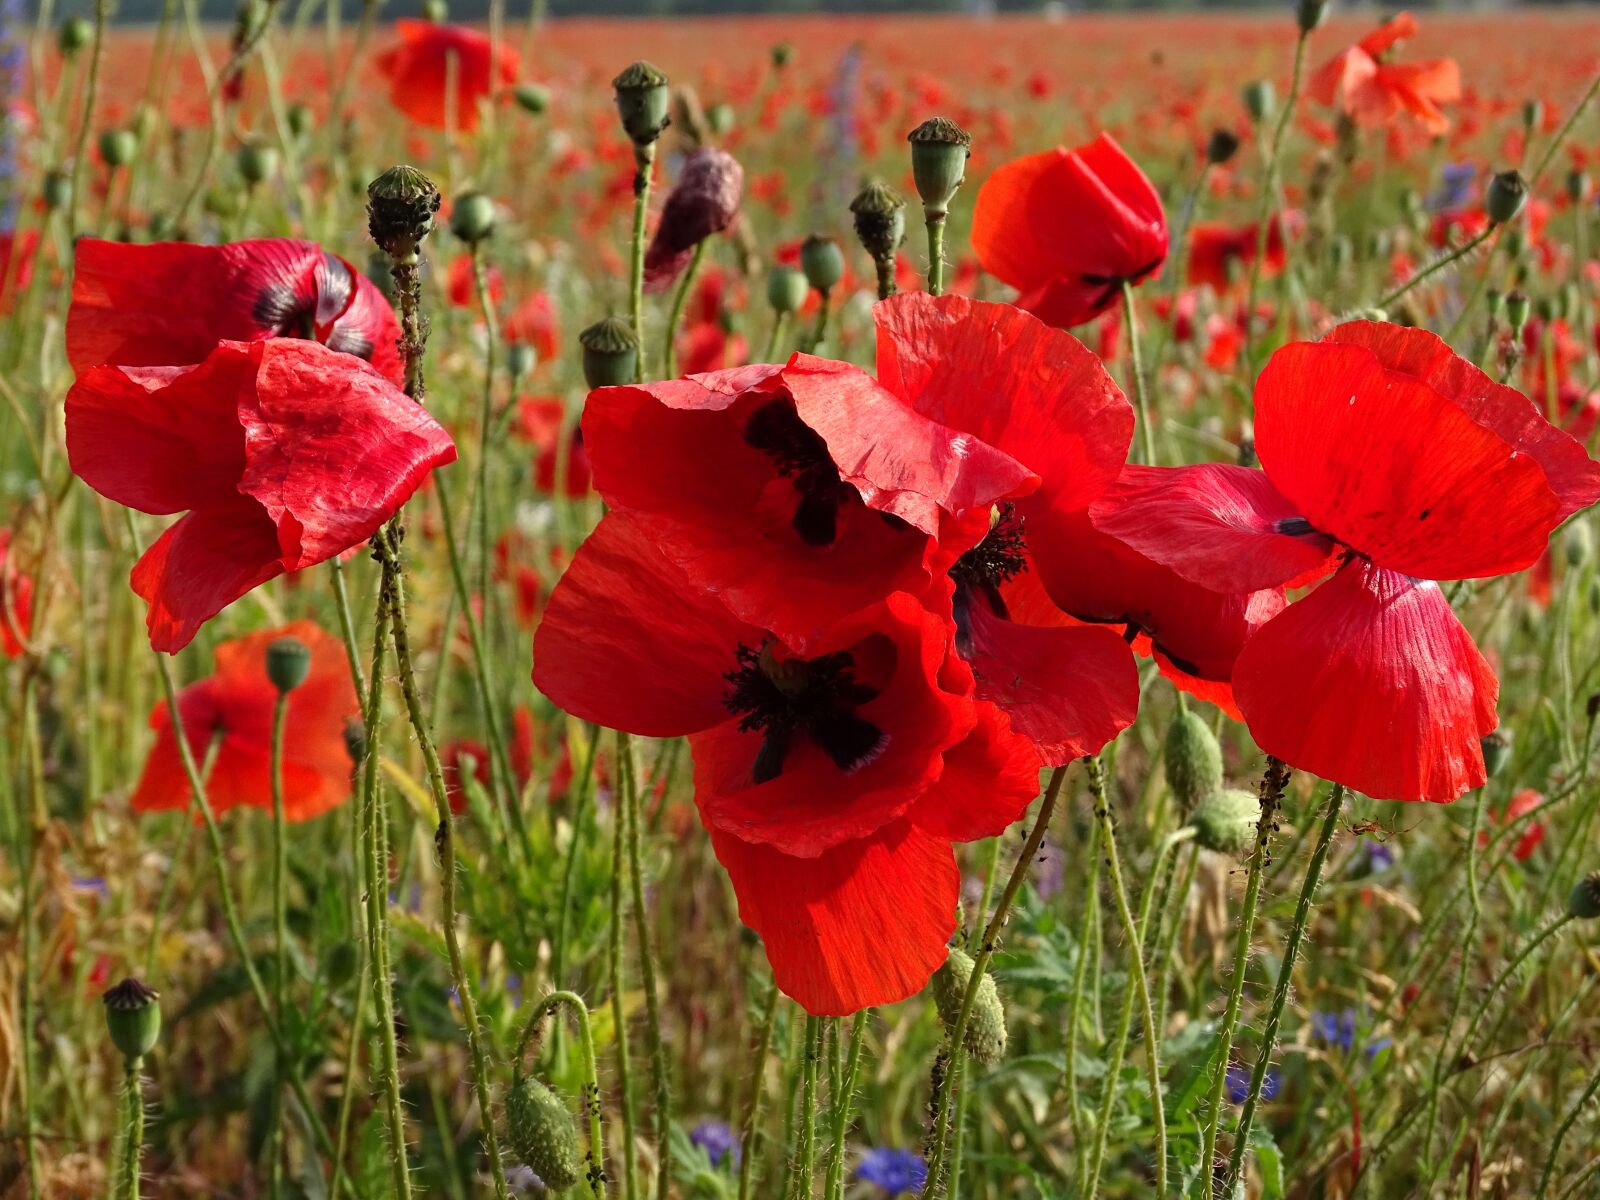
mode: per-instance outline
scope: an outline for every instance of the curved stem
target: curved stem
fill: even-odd
[[[1544,1200],[1546,1195],[1563,1142],[1585,1107],[1591,1102],[1600,1090],[1600,1071],[1596,1071],[1585,1090],[1565,1115],[1553,1138],[1541,1172],[1535,1200]]]
[[[750,1070],[749,1084],[741,1127],[741,1155],[738,1200],[749,1200],[754,1168],[756,1128],[759,1122],[763,1090],[762,1083],[774,1029],[780,993],[774,979],[769,989],[756,1050]]]
[[[675,293],[663,341],[662,358],[662,378],[675,377],[675,340],[688,294],[697,275],[710,238],[696,242],[691,259],[680,280]]]
[[[1529,191],[1532,192],[1562,144],[1570,134],[1577,122],[1600,91],[1600,74],[1597,74],[1578,103],[1574,107],[1563,124],[1551,140],[1529,180]]]
[[[1570,913],[1563,912],[1560,916],[1549,922],[1515,954],[1493,981],[1476,1008],[1465,1036],[1459,1046],[1457,1060],[1471,1053],[1483,1020],[1501,990],[1523,963],[1542,945],[1574,919]]]
[[[564,1006],[573,1014],[579,1030],[579,1042],[585,1081],[583,1103],[589,1126],[588,1170],[586,1174],[592,1193],[598,1200],[605,1195],[604,1146],[596,1056],[587,1004],[575,992],[559,990],[546,995],[526,1022],[519,1038],[515,1058],[519,1066],[529,1044],[536,1036],[540,1022],[558,1008]]]
[[[1484,230],[1449,253],[1436,258],[1406,281],[1376,301],[1372,307],[1386,309],[1421,283],[1449,265],[1459,260],[1471,252],[1500,227],[1492,221]]]
[[[1124,280],[1121,286],[1124,318],[1127,330],[1131,368],[1133,375],[1136,407],[1144,460],[1147,465],[1154,465],[1156,460],[1154,435],[1149,416],[1146,384],[1140,346],[1139,332],[1131,282]]]
[[[1292,925],[1285,946],[1270,1010],[1262,1035],[1262,1042],[1236,1132],[1227,1177],[1226,1194],[1230,1194],[1242,1176],[1251,1127],[1275,1046],[1278,1028],[1292,982],[1294,968],[1314,901],[1315,892],[1327,858],[1345,795],[1345,785],[1335,783],[1298,899]]]

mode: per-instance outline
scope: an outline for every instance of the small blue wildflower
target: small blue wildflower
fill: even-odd
[[[1477,168],[1471,162],[1445,163],[1441,170],[1441,179],[1437,188],[1430,194],[1424,206],[1431,212],[1453,211],[1468,206],[1473,198],[1473,183],[1477,175]]]
[[[737,1136],[728,1123],[717,1119],[708,1119],[700,1122],[690,1132],[690,1141],[704,1152],[713,1167],[719,1167],[726,1161],[735,1166],[739,1165],[741,1152]]]
[[[1228,1067],[1225,1078],[1227,1094],[1232,1103],[1242,1104],[1249,1095],[1252,1074],[1250,1069],[1236,1062]],[[1276,1097],[1281,1085],[1281,1075],[1277,1070],[1269,1067],[1264,1078],[1260,1095],[1261,1099],[1269,1101]]]
[[[110,889],[103,877],[86,877],[73,876],[70,884],[74,890],[94,894],[104,898],[109,897]]]
[[[1354,1008],[1348,1008],[1339,1013],[1312,1012],[1311,1020],[1314,1036],[1319,1040],[1347,1052],[1354,1047],[1356,1032],[1356,1014]]]
[[[1366,858],[1367,873],[1374,874],[1387,870],[1395,865],[1396,859],[1394,851],[1384,843],[1369,839],[1363,844]]]
[[[887,1147],[876,1147],[866,1151],[854,1172],[854,1178],[877,1186],[888,1196],[896,1196],[907,1193],[919,1193],[926,1182],[927,1168],[920,1154],[906,1149]]]
[[[510,1193],[516,1195],[532,1195],[543,1194],[547,1190],[543,1182],[533,1170],[525,1165],[517,1165],[506,1170],[505,1174],[507,1186]]]

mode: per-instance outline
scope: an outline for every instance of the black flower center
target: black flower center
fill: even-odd
[[[778,777],[797,736],[809,737],[843,771],[849,774],[873,762],[882,752],[890,739],[879,727],[855,714],[855,710],[879,694],[854,678],[854,662],[849,652],[837,652],[809,660],[778,660],[770,642],[757,650],[741,643],[736,650],[736,667],[724,676],[732,686],[724,701],[726,708],[742,717],[738,726],[741,732],[761,732],[765,734],[752,771],[753,782],[763,783]]]
[[[1136,286],[1160,267],[1162,259],[1156,259],[1125,276],[1084,273],[1080,278],[1085,283],[1101,289],[1096,295],[1093,303],[1096,308],[1106,307],[1120,294],[1124,283]]]
[[[805,544],[815,547],[829,546],[836,540],[840,507],[856,495],[854,488],[842,481],[823,438],[802,421],[792,404],[776,398],[752,412],[743,432],[746,443],[771,458],[780,476],[790,480],[799,498],[790,525]]]

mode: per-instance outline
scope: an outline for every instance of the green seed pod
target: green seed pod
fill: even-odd
[[[1505,296],[1498,288],[1488,288],[1485,294],[1485,305],[1488,311],[1491,321],[1498,321],[1504,313],[1505,307]]]
[[[589,389],[634,383],[638,363],[639,345],[632,328],[626,321],[608,316],[579,333],[584,376]]]
[[[359,955],[356,944],[352,941],[340,941],[332,947],[324,960],[322,973],[324,981],[333,989],[343,988],[355,975],[359,966]]]
[[[920,124],[907,136],[911,146],[912,167],[916,187],[927,217],[938,219],[947,215],[949,202],[963,181],[967,160],[970,155],[971,136],[950,119],[943,117],[933,117]]]
[[[519,378],[531,373],[537,363],[537,355],[533,347],[523,342],[513,342],[507,348],[506,359],[508,372],[514,378]]]
[[[1231,160],[1239,149],[1241,139],[1231,130],[1219,127],[1213,130],[1208,139],[1206,154],[1206,161],[1212,165],[1222,165]]]
[[[1564,557],[1569,566],[1575,568],[1581,567],[1593,558],[1595,547],[1595,538],[1592,524],[1583,517],[1573,522],[1563,531],[1562,540]]]
[[[82,17],[71,17],[62,23],[58,31],[58,48],[64,56],[71,57],[89,45],[94,37],[94,26],[90,21]]]
[[[1526,326],[1530,315],[1530,303],[1528,297],[1522,291],[1513,291],[1506,296],[1506,317],[1514,333],[1519,337]]]
[[[235,159],[241,176],[248,185],[257,185],[272,177],[277,171],[279,159],[278,152],[274,147],[256,143],[249,143],[240,147]]]
[[[779,266],[774,268],[768,279],[767,296],[770,307],[778,313],[790,313],[799,309],[804,303],[809,290],[809,284],[804,273],[793,267]]]
[[[312,130],[314,123],[314,116],[309,107],[300,103],[294,103],[289,106],[286,112],[286,121],[290,134],[297,139],[303,139]]]
[[[1509,762],[1513,747],[1513,733],[1508,727],[1502,727],[1484,736],[1481,740],[1481,750],[1485,765],[1486,774],[1490,777],[1498,775]]]
[[[805,239],[800,250],[801,268],[810,286],[823,293],[829,292],[842,278],[845,264],[843,254],[838,244],[833,239],[813,234]]]
[[[637,148],[652,144],[670,123],[668,77],[654,65],[641,60],[630,65],[613,80],[615,100],[624,130]]]
[[[719,102],[712,105],[706,112],[707,125],[713,133],[719,136],[726,136],[735,126],[735,112],[732,106],[725,102]]]
[[[1567,910],[1570,915],[1579,919],[1594,919],[1600,916],[1600,871],[1594,871],[1585,876],[1573,889],[1568,898]]]
[[[536,84],[524,83],[516,86],[513,91],[514,100],[526,112],[536,115],[545,113],[549,106],[550,94],[547,88]]]
[[[46,174],[43,184],[42,195],[46,207],[53,211],[66,207],[71,202],[72,190],[70,173],[56,168]]]
[[[1523,257],[1527,247],[1526,235],[1524,229],[1520,226],[1514,226],[1504,234],[1504,246],[1507,257],[1517,264],[1517,280],[1520,284],[1527,276],[1526,265],[1520,262]]]
[[[311,653],[309,647],[297,637],[285,636],[276,639],[269,644],[266,654],[266,673],[280,695],[286,695],[302,685],[308,676],[311,663]]]
[[[1256,794],[1240,789],[1223,789],[1209,795],[1197,805],[1190,818],[1190,824],[1196,831],[1196,842],[1208,849],[1224,853],[1239,853],[1253,845],[1260,813],[1260,801]]]
[[[875,261],[891,258],[905,238],[904,200],[894,188],[878,179],[868,182],[851,202],[850,208],[854,218],[854,227],[862,246]]]
[[[1491,180],[1486,195],[1486,210],[1492,224],[1505,224],[1515,219],[1525,205],[1528,195],[1528,184],[1519,171],[1513,169],[1496,174]]]
[[[462,241],[472,245],[491,236],[495,226],[496,212],[493,200],[483,193],[471,192],[457,198],[451,210],[450,221],[451,231]]]
[[[422,5],[421,14],[424,19],[435,24],[442,24],[448,21],[449,17],[448,5],[445,0],[424,0]]]
[[[148,226],[149,240],[157,242],[167,240],[173,240],[175,229],[171,215],[166,213],[156,213],[151,216]]]
[[[108,1030],[113,1043],[126,1060],[135,1061],[144,1057],[157,1043],[162,1025],[158,992],[137,978],[128,977],[105,992],[102,998],[105,1009]]]
[[[1263,79],[1250,82],[1243,89],[1241,94],[1243,102],[1253,121],[1258,125],[1264,124],[1275,114],[1277,98],[1275,88],[1271,81]]]
[[[550,1192],[560,1192],[577,1184],[583,1177],[577,1126],[567,1105],[549,1088],[532,1076],[522,1076],[514,1082],[505,1099],[506,1137],[521,1162],[531,1169]]]
[[[1196,712],[1179,711],[1171,724],[1165,738],[1164,771],[1167,784],[1186,810],[1192,810],[1200,801],[1223,786],[1223,765],[1220,745],[1208,724]]]
[[[138,139],[130,129],[105,130],[100,136],[98,143],[100,156],[107,166],[114,169],[124,167],[131,162],[138,150]]]
[[[1308,34],[1314,31],[1323,23],[1327,12],[1328,0],[1299,0],[1297,8],[1297,24],[1302,34]]]
[[[429,177],[416,168],[408,165],[396,165],[374,179],[367,187],[369,230],[375,243],[393,258],[407,258],[415,254],[418,246],[430,231],[441,202],[439,191]]]
[[[981,981],[971,1009],[963,1039],[967,1052],[979,1063],[994,1064],[1003,1056],[1008,1041],[1005,1014],[993,976],[986,974]],[[933,995],[938,1012],[947,1032],[954,1032],[975,965],[973,958],[960,948],[950,947],[945,963],[932,976]]]

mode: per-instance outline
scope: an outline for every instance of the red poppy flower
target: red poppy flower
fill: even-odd
[[[1520,789],[1510,800],[1502,814],[1491,814],[1491,820],[1497,825],[1506,825],[1544,805],[1545,797],[1535,789]],[[1524,862],[1531,857],[1545,837],[1546,830],[1543,822],[1534,821],[1527,824],[1512,849],[1512,857],[1519,862]],[[1491,840],[1488,830],[1480,830],[1478,836],[1479,847],[1486,847]]]
[[[477,310],[480,304],[477,287],[476,275],[471,254],[463,253],[454,257],[447,270],[446,291],[449,302],[453,307]],[[505,286],[503,274],[498,268],[491,265],[485,268],[485,288],[492,308],[497,308],[504,296]]]
[[[1220,295],[1226,295],[1247,280],[1260,243],[1259,224],[1253,223],[1235,227],[1216,222],[1199,222],[1194,225],[1189,237],[1189,256],[1186,278],[1191,285],[1208,284]],[[1285,225],[1292,232],[1298,223],[1299,213],[1273,214],[1268,226],[1265,257],[1262,262],[1262,275],[1269,278],[1281,271],[1287,260]]]
[[[596,488],[612,508],[628,510],[664,553],[702,587],[715,591],[736,614],[802,650],[841,618],[897,590],[921,595],[987,528],[990,504],[1030,489],[1037,481],[1026,468],[989,445],[918,414],[856,367],[797,353],[787,366],[754,366],[648,385],[599,389],[590,395],[581,426]]]
[[[360,707],[342,641],[307,620],[219,644],[215,651],[216,673],[181,690],[177,699],[184,732],[197,763],[204,763],[213,740],[217,742],[205,788],[209,805],[217,814],[242,804],[271,812],[271,729],[278,692],[266,673],[267,648],[281,637],[296,637],[311,650],[311,668],[304,683],[289,694],[285,719],[282,773],[285,819],[305,821],[332,810],[350,796],[354,765],[345,738],[346,723],[360,720]],[[136,813],[186,808],[192,799],[167,705],[158,702],[149,721],[157,736],[129,804]]]
[[[1539,558],[1555,525],[1600,496],[1600,468],[1574,439],[1548,423],[1526,396],[1494,382],[1429,332],[1379,323],[1355,322],[1339,326],[1320,343],[1294,343],[1276,352],[1255,384],[1256,446],[1263,472],[1217,466],[1146,470],[1125,480],[1092,509],[1098,527],[1204,588],[1224,593],[1306,582],[1324,572],[1332,548],[1343,562],[1332,577],[1248,637],[1233,670],[1234,695],[1260,747],[1285,761],[1379,798],[1449,802],[1486,779],[1479,738],[1494,728],[1497,680],[1433,580],[1492,576],[1525,569]]]
[[[316,340],[332,349],[369,361],[395,384],[402,381],[398,322],[379,288],[349,264],[308,241],[267,239],[209,246],[184,243],[126,244],[87,238],[77,243],[73,291],[66,332],[68,359],[77,373],[96,366],[165,367],[198,364],[222,341],[247,341],[284,337]]]
[[[1067,327],[1085,323],[1119,302],[1123,282],[1137,284],[1160,269],[1168,250],[1168,231],[1163,207],[1151,182],[1108,134],[1101,134],[1095,141],[1071,151],[1060,148],[1020,158],[997,169],[978,191],[971,241],[983,269],[1021,292],[1017,304],[1052,326]]]
[[[455,460],[450,436],[424,411],[369,365],[313,342],[279,338],[254,342],[223,341],[200,364],[190,367],[96,367],[81,373],[66,399],[66,437],[72,470],[104,496],[138,510],[158,514],[188,512],[148,549],[131,572],[132,587],[149,605],[147,624],[153,647],[174,653],[189,642],[202,623],[267,579],[323,561],[365,541],[404,504],[432,468]]]
[[[514,47],[503,41],[492,52],[489,37],[468,28],[399,17],[393,25],[400,42],[376,57],[377,68],[390,82],[390,101],[404,114],[424,126],[443,130],[449,123],[462,132],[473,133],[479,125],[479,102],[516,83],[520,72],[520,57]]]
[[[0,654],[7,658],[16,658],[22,654],[31,628],[33,600],[33,588],[31,579],[20,571],[11,559],[10,548],[12,536],[10,529],[0,527]]]
[[[1338,99],[1345,113],[1362,126],[1388,126],[1403,118],[1412,120],[1435,137],[1448,131],[1450,122],[1438,106],[1461,99],[1460,71],[1454,60],[1445,59],[1419,63],[1394,64],[1382,61],[1382,56],[1416,30],[1416,20],[1408,13],[1401,13],[1319,68],[1308,83],[1308,93],[1322,104],[1332,105]]]
[[[9,312],[18,296],[22,294],[32,281],[35,255],[38,243],[38,232],[30,230],[19,236],[12,231],[0,232],[0,315]]]
[[[452,813],[458,816],[468,812],[468,803],[461,775],[462,768],[470,758],[473,765],[473,778],[480,787],[487,790],[490,783],[490,752],[484,744],[474,739],[461,738],[448,743],[440,749],[441,768]],[[532,715],[525,706],[518,706],[514,711],[511,743],[507,748],[509,763],[519,791],[527,786],[532,777]]]
[[[592,483],[591,467],[580,427],[575,427],[563,438],[566,415],[565,405],[558,396],[521,397],[517,403],[517,431],[539,451],[534,462],[534,478],[539,490],[554,495],[558,489],[568,498],[581,498],[590,494]],[[558,479],[563,466],[560,451],[564,441],[567,448],[564,479]]]
[[[511,314],[505,322],[503,333],[506,342],[524,344],[533,348],[540,362],[554,361],[559,351],[559,323],[553,304],[547,292],[538,291],[529,295]]]
[[[699,812],[739,899],[741,919],[763,937],[777,984],[811,1013],[837,1015],[905,998],[920,989],[941,962],[953,929],[960,882],[951,843],[997,835],[1019,816],[1037,790],[1039,760],[998,709],[975,698],[971,674],[950,651],[947,622],[902,592],[871,604],[826,628],[803,654],[791,651],[768,630],[743,622],[657,549],[658,539],[644,523],[613,511],[595,528],[553,593],[535,640],[534,681],[551,699],[578,717],[650,737],[690,736]]]

